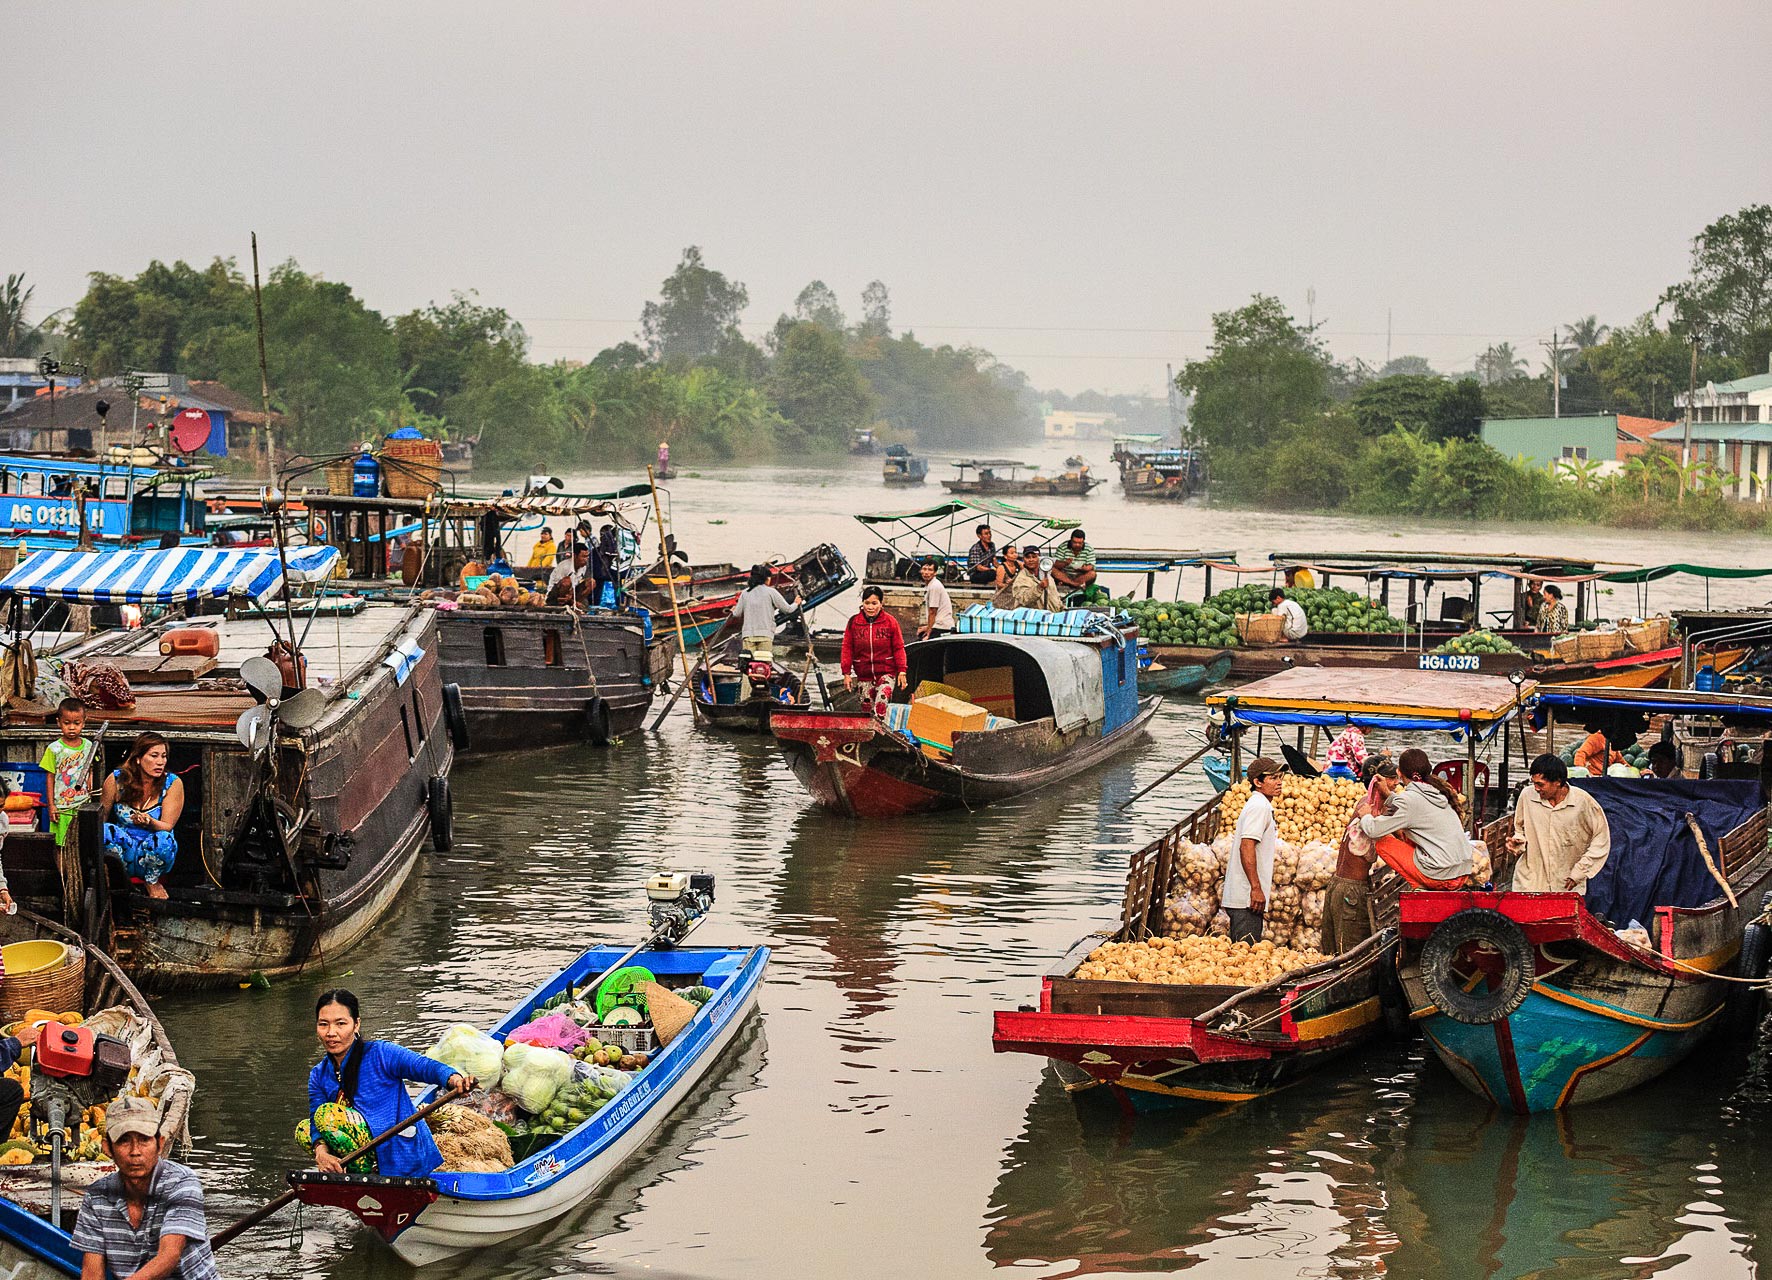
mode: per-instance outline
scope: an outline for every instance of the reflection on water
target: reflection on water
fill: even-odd
[[[473,1260],[473,1277],[643,1273],[705,1277],[983,1275],[1007,1265],[1055,1276],[1116,1269],[1258,1276],[1751,1275],[1765,1210],[1754,1193],[1755,1147],[1772,1129],[1766,1092],[1684,1070],[1643,1092],[1566,1118],[1492,1119],[1418,1052],[1400,1047],[1348,1060],[1300,1087],[1243,1108],[1123,1123],[1110,1111],[1073,1104],[1035,1058],[990,1053],[990,1013],[1035,999],[1041,972],[1081,934],[1116,920],[1127,855],[1191,809],[1207,792],[1195,769],[1123,812],[1117,806],[1197,743],[1198,706],[1176,703],[1155,721],[1150,749],[1040,794],[986,810],[861,826],[811,809],[770,742],[694,733],[681,705],[662,730],[608,750],[566,749],[461,763],[454,778],[458,836],[452,853],[425,856],[399,906],[367,942],[310,979],[256,991],[169,998],[159,1005],[183,1059],[199,1072],[196,1155],[218,1224],[281,1191],[313,1058],[312,993],[326,981],[352,986],[364,997],[371,1032],[423,1049],[452,1021],[488,1025],[585,945],[637,939],[646,876],[662,864],[714,871],[719,900],[697,940],[774,948],[756,1019],[700,1095],[590,1206],[530,1239]],[[879,489],[874,469],[713,474],[675,484],[679,532],[699,556],[747,560],[834,539],[858,560],[869,539],[850,513],[913,504]],[[229,1276],[365,1277],[406,1274],[386,1250],[334,1216],[310,1213],[294,1249],[283,1226],[257,1232],[225,1258]],[[1142,512],[1106,492],[1054,508],[1083,514],[1097,543],[1266,547],[1277,524],[1191,508]],[[1761,544],[1693,537],[1645,541],[1560,530],[1410,531],[1417,540],[1459,550],[1569,549],[1626,560],[1744,564]],[[1286,540],[1355,548],[1389,544],[1378,522],[1285,518]],[[1745,602],[1763,590],[1752,583],[1722,585]]]

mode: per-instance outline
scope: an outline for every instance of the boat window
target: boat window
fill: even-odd
[[[501,666],[506,665],[504,638],[500,627],[486,627],[484,631],[484,643],[487,666]]]
[[[559,630],[549,628],[542,632],[542,641],[544,664],[548,666],[561,666],[563,661]]]
[[[102,496],[109,499],[122,499],[128,496],[128,481],[126,477],[116,476],[106,477]]]
[[[400,711],[402,726],[409,762],[416,757],[410,720],[407,708],[402,704]]]

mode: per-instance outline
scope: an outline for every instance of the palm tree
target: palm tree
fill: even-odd
[[[1486,384],[1493,384],[1506,381],[1522,373],[1526,367],[1526,361],[1514,352],[1511,343],[1504,342],[1490,346],[1478,357],[1476,368],[1480,380]]]
[[[1572,458],[1559,461],[1558,470],[1564,472],[1579,490],[1587,491],[1596,487],[1598,475],[1602,464],[1599,460]]]
[[[1610,331],[1609,326],[1597,324],[1597,316],[1590,314],[1567,327],[1570,342],[1577,351],[1585,350],[1602,342]]]
[[[34,287],[24,287],[24,274],[9,274],[0,290],[0,358],[34,355],[39,344],[39,332],[26,320],[26,312],[34,292]]]
[[[1643,503],[1649,502],[1651,484],[1659,477],[1668,458],[1658,451],[1649,451],[1627,458],[1622,470],[1623,477],[1634,483],[1640,483]]]

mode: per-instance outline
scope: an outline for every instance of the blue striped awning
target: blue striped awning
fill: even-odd
[[[51,598],[90,604],[122,603],[165,604],[242,595],[258,603],[278,592],[286,576],[297,583],[322,580],[330,575],[340,554],[332,547],[304,547],[288,552],[286,569],[276,550],[267,548],[182,547],[167,549],[104,551],[100,552],[46,551],[31,555],[0,583],[0,594],[11,593],[40,599]]]

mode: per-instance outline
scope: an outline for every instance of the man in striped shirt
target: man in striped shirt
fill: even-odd
[[[1096,553],[1087,541],[1085,531],[1079,528],[1072,531],[1065,546],[1053,559],[1050,572],[1053,583],[1061,595],[1068,596],[1074,592],[1088,592],[1097,578]]]
[[[81,1280],[109,1280],[113,1277],[151,1277],[155,1280],[220,1280],[209,1242],[202,1188],[194,1171],[162,1157],[168,1139],[160,1134],[160,1108],[150,1099],[127,1095],[113,1103],[106,1116],[105,1152],[116,1164],[117,1170],[93,1183],[85,1193],[72,1238],[73,1246],[83,1254]]]

